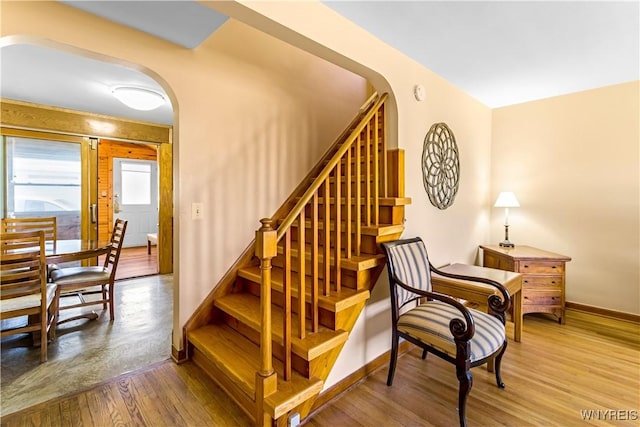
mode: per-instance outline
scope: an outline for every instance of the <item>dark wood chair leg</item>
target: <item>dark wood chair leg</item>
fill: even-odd
[[[464,367],[457,366],[457,375],[459,382],[459,407],[458,407],[460,427],[466,427],[466,404],[467,398],[472,387],[473,381],[473,377],[469,369]]]
[[[505,340],[502,348],[495,358],[495,367],[494,365],[497,386],[500,388],[505,388],[505,385],[502,380],[501,375],[501,363],[502,357],[506,350],[507,346],[507,340]]]
[[[109,295],[109,301],[108,303],[109,305],[110,321],[114,321],[115,317],[114,312],[114,283],[110,283],[108,291]]]
[[[423,351],[422,355],[422,359],[425,360],[427,356],[428,352],[426,348],[424,348]]]
[[[103,304],[103,309],[104,311],[107,307],[107,303],[106,301],[107,297],[107,294],[106,285],[102,285],[102,300],[104,301]]]
[[[393,382],[395,371],[397,361],[398,351],[399,338],[395,330],[392,333],[392,346],[390,358],[389,372],[388,373],[387,386],[391,386]]]

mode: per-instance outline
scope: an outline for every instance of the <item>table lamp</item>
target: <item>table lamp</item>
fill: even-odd
[[[508,230],[509,225],[508,222],[508,216],[509,208],[514,207],[521,207],[513,192],[501,192],[498,197],[493,207],[505,207],[505,220],[504,224],[505,228],[505,240],[499,243],[499,246],[504,247],[514,247],[515,245],[509,241]]]

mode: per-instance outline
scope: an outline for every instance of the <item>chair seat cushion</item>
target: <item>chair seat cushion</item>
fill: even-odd
[[[0,312],[7,315],[10,312],[32,308],[40,307],[41,303],[41,293],[37,293],[24,296],[13,298],[4,299],[0,301]],[[47,286],[47,296],[46,294],[47,308],[53,302],[56,289],[56,285],[50,282]]]
[[[398,318],[397,330],[419,340],[439,350],[452,357],[456,358],[456,349],[455,342],[449,328],[449,324],[452,319],[457,318],[464,320],[459,310],[452,306],[438,301],[428,301],[406,312]],[[499,319],[481,311],[470,309],[475,325],[475,333],[470,342],[471,353],[470,358],[472,363],[485,358],[496,352],[503,344],[506,338],[504,326]]]
[[[91,267],[77,267],[63,268],[55,270],[51,273],[51,280],[58,285],[63,287],[66,285],[80,285],[84,283],[88,283],[88,286],[96,284],[90,282],[101,282],[108,283],[110,278],[110,271],[104,267],[95,266]]]

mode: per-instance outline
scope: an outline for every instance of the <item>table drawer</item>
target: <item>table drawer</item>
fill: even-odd
[[[532,290],[542,288],[553,289],[557,288],[562,289],[564,285],[564,281],[563,276],[549,275],[523,275],[522,284],[523,288]]]
[[[519,263],[518,272],[526,274],[528,273],[541,274],[557,274],[561,275],[564,274],[564,262],[554,261],[520,261]]]
[[[499,256],[484,250],[483,263],[484,267],[499,269],[509,271],[515,271],[513,258],[512,260],[510,257]]]
[[[561,291],[559,290],[538,290],[534,291],[525,289],[523,292],[523,305],[554,305],[561,306],[562,302]]]

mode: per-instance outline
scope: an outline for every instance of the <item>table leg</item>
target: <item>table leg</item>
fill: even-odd
[[[512,296],[513,311],[514,333],[514,338],[515,342],[521,342],[522,332],[522,324],[523,320],[522,307],[522,289]]]

